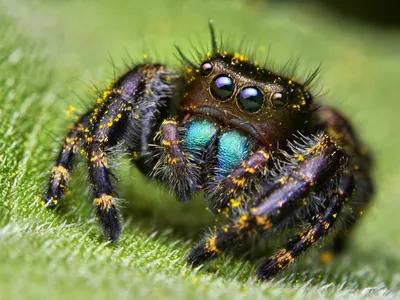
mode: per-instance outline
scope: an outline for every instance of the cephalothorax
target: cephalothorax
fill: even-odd
[[[181,72],[174,72],[162,64],[149,63],[136,66],[122,76],[98,98],[95,105],[80,117],[68,134],[52,171],[48,189],[43,202],[47,206],[55,205],[63,198],[75,156],[80,150],[86,157],[90,182],[93,188],[95,212],[107,238],[115,241],[121,233],[120,217],[115,201],[110,169],[107,164],[107,154],[117,145],[125,146],[137,167],[151,178],[162,181],[182,201],[187,201],[197,190],[204,190],[208,205],[215,212],[230,211],[230,221],[207,236],[189,254],[189,264],[196,265],[236,246],[252,236],[273,233],[291,224],[293,228],[300,228],[298,233],[290,242],[261,264],[257,271],[258,279],[270,278],[328,233],[340,217],[347,218],[347,226],[354,224],[372,195],[372,184],[369,176],[371,159],[344,117],[333,109],[315,103],[308,89],[315,73],[301,85],[293,77],[276,74],[236,53],[225,52],[217,46],[211,23],[212,51],[199,58],[199,63],[192,62],[177,49],[185,66]],[[349,228],[338,227],[333,240],[336,251],[342,249]]]

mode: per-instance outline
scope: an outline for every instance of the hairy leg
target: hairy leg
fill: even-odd
[[[247,190],[249,190],[250,184],[257,191],[259,191],[261,182],[255,181],[263,172],[271,160],[270,155],[261,148],[241,163],[240,167],[233,170],[226,176],[219,179],[214,175],[211,183],[206,190],[207,197],[209,204],[209,206],[213,211],[218,212],[227,207],[235,209],[245,203],[244,195]]]
[[[161,154],[152,172],[152,176],[166,182],[170,191],[176,194],[179,199],[183,202],[188,201],[192,195],[197,189],[199,185],[200,169],[196,164],[191,162],[190,157],[190,152],[184,151],[176,121],[172,119],[167,119],[162,122],[159,134],[161,138],[160,144]]]
[[[159,123],[159,109],[167,104],[172,95],[173,88],[172,75],[163,65],[138,65],[117,81],[98,98],[95,107],[87,114],[82,117],[68,135],[49,183],[49,191],[45,197],[45,201],[53,203],[62,197],[65,192],[66,183],[69,177],[69,172],[72,166],[73,157],[82,143],[83,147],[82,151],[86,156],[90,181],[95,199],[93,203],[94,210],[103,228],[105,236],[112,240],[116,240],[121,232],[121,228],[116,200],[113,196],[114,189],[111,179],[112,175],[107,161],[107,150],[111,147],[117,145],[122,141],[127,141],[128,146],[141,153],[147,151],[141,147],[148,144],[149,128]]]
[[[74,163],[74,159],[81,146],[82,146],[85,129],[89,127],[91,115],[93,114],[93,109],[86,114],[80,117],[80,119],[75,123],[70,131],[69,131],[57,158],[55,165],[52,170],[48,186],[48,190],[44,197],[42,204],[46,206],[56,206],[64,196],[67,189],[67,186]]]
[[[318,137],[313,145],[304,151],[303,154],[296,155],[298,163],[286,173],[276,180],[275,184],[269,187],[258,196],[255,203],[260,203],[241,214],[231,222],[223,226],[212,235],[201,241],[191,252],[188,259],[189,263],[193,265],[197,265],[211,258],[213,258],[223,251],[236,247],[239,243],[258,232],[259,233],[267,232],[279,227],[280,224],[290,218],[307,205],[306,199],[310,192],[326,184],[336,173],[343,163],[343,154],[329,136],[325,135]]]
[[[338,232],[333,241],[333,251],[337,253],[341,252],[345,249],[348,239],[355,225],[364,212],[371,200],[374,190],[373,184],[370,175],[372,164],[372,160],[365,147],[353,130],[350,124],[343,115],[331,108],[327,107],[322,107],[317,113],[317,124],[340,145],[341,145],[346,156],[350,158],[349,163],[349,167],[355,179],[354,194],[352,200],[349,204],[349,213],[346,217],[346,223],[344,228]]]
[[[353,187],[353,178],[348,171],[348,170],[339,176],[341,177],[338,188],[329,195],[329,203],[324,212],[321,214],[314,217],[309,226],[301,233],[292,239],[286,246],[282,248],[267,260],[260,265],[257,270],[257,278],[263,280],[269,279],[292,263],[294,260],[311,247],[320,239],[328,233],[337,221],[342,210],[342,206],[346,203],[351,195]]]

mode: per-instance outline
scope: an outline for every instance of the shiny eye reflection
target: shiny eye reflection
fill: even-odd
[[[226,75],[222,74],[223,75],[219,75],[212,80],[210,89],[212,94],[216,100],[225,101],[223,100],[228,100],[232,95],[234,91],[235,86],[232,79]]]
[[[283,93],[279,92],[275,92],[271,97],[271,102],[273,106],[277,108],[282,107],[286,104],[286,97]]]
[[[306,100],[309,104],[312,100],[312,96],[308,91],[306,94]]]
[[[246,87],[241,90],[237,98],[239,106],[246,112],[250,113],[254,113],[260,110],[263,104],[263,96],[259,89],[255,87]]]
[[[202,76],[207,76],[213,71],[213,67],[212,63],[208,62],[204,62],[200,67],[200,72]]]

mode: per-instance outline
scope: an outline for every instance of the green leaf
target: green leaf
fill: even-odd
[[[138,298],[177,299],[205,298],[209,299],[326,298],[400,297],[400,224],[396,219],[400,210],[399,193],[398,133],[400,129],[397,82],[400,77],[400,44],[399,33],[355,23],[346,24],[320,6],[307,7],[297,4],[273,4],[267,1],[166,1],[162,0],[140,1],[25,1],[4,0],[0,5],[0,285],[0,299],[15,299]],[[83,112],[94,99],[92,82],[101,90],[115,75],[122,74],[126,69],[123,63],[140,62],[144,56],[179,67],[174,55],[175,43],[188,52],[191,40],[201,49],[211,48],[207,21],[213,19],[218,32],[222,31],[232,50],[245,35],[260,62],[264,60],[271,45],[271,56],[282,66],[288,58],[301,56],[299,77],[306,78],[308,72],[323,62],[323,74],[319,82],[329,93],[322,93],[318,100],[341,109],[351,119],[377,160],[374,172],[377,188],[375,199],[354,233],[348,253],[327,266],[320,263],[318,249],[303,257],[271,282],[257,283],[253,276],[258,260],[239,256],[225,256],[199,269],[192,269],[184,263],[191,246],[207,228],[213,226],[215,217],[207,211],[200,195],[188,205],[181,205],[154,183],[149,183],[122,158],[118,160],[119,194],[126,200],[123,212],[125,228],[119,241],[115,245],[104,242],[91,214],[90,199],[85,192],[85,175],[83,163],[73,174],[71,192],[57,210],[42,209],[40,205],[41,196],[60,142],[75,115]]]

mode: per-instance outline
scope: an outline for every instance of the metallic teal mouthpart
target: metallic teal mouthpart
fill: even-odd
[[[186,149],[193,150],[203,150],[206,145],[210,142],[217,132],[217,127],[208,121],[204,120],[199,121],[194,121],[190,123],[187,129],[185,137],[184,142]]]
[[[242,161],[247,158],[249,150],[249,142],[247,138],[241,135],[235,131],[230,131],[222,134],[219,140],[218,149],[218,166],[219,170],[217,172],[219,176],[224,176],[228,174],[232,170],[240,166]]]

